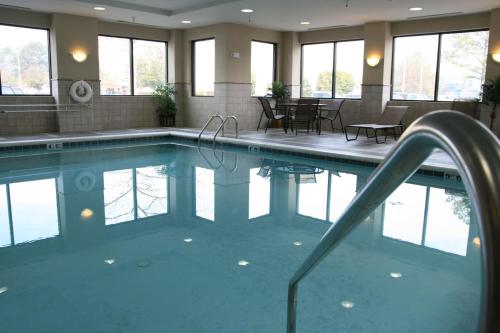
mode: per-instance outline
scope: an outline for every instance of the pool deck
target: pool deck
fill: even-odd
[[[383,144],[376,144],[374,139],[368,139],[361,135],[357,141],[347,142],[343,133],[324,132],[320,135],[313,133],[299,132],[298,136],[291,133],[286,134],[280,129],[269,129],[266,135],[263,131],[240,131],[238,140],[230,131],[226,132],[227,137],[218,137],[216,142],[256,146],[273,149],[283,150],[314,155],[324,155],[332,157],[361,160],[378,163],[383,160],[395,143],[394,139],[388,137],[387,142]],[[192,139],[197,138],[200,129],[190,128],[144,128],[142,129],[131,129],[87,132],[77,133],[55,133],[20,136],[6,136],[0,137],[0,147],[46,144],[52,143],[88,141],[113,140],[136,138],[171,136]],[[426,160],[422,168],[456,173],[456,166],[446,153],[437,150]],[[206,140],[212,140],[213,133],[208,132],[202,137]]]

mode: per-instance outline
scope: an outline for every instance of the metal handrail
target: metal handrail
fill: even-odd
[[[233,119],[235,124],[235,132],[236,140],[238,137],[238,121],[237,117],[233,116],[226,116],[223,121],[222,123],[217,130],[213,138],[213,146],[215,146],[216,140],[217,135],[222,131],[222,136],[224,136],[224,127],[227,121],[231,119]]]
[[[219,115],[212,115],[209,120],[206,122],[204,126],[201,130],[198,136],[198,145],[202,144],[201,143],[201,137],[204,132],[214,119],[218,119],[221,121],[221,125],[224,123],[224,119]]]
[[[299,282],[319,264],[338,244],[394,191],[398,186],[409,178],[435,149],[440,148],[449,154],[456,164],[472,203],[473,209],[479,221],[479,232],[482,246],[483,284],[479,331],[491,333],[500,331],[500,287],[498,283],[500,279],[500,142],[484,125],[460,113],[448,111],[436,111],[417,120],[406,131],[384,161],[373,173],[367,182],[340,217],[329,229],[312,252],[290,280],[288,288],[288,302],[287,333],[296,333],[297,290]]]

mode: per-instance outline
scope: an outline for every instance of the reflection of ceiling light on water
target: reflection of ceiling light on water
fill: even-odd
[[[249,265],[250,263],[248,261],[244,260],[240,260],[238,263],[239,266],[243,266],[244,267]]]
[[[299,241],[297,241],[293,242],[293,245],[296,246],[302,246],[303,244],[303,243]]]
[[[398,272],[391,272],[390,275],[392,278],[398,279],[402,277],[402,274]]]
[[[474,239],[473,237],[472,244],[475,246],[473,247],[480,248],[481,244],[481,241],[479,237],[475,237]]]
[[[115,263],[115,259],[105,259],[104,262],[105,263],[109,265],[111,265]]]
[[[183,240],[185,241],[183,242],[190,243],[194,240],[191,238],[187,238]]]
[[[346,300],[341,302],[341,306],[347,309],[350,309],[354,307],[354,303],[351,301]]]
[[[81,218],[85,219],[89,219],[92,218],[94,213],[93,210],[92,210],[88,208],[84,209],[83,209],[80,214]]]

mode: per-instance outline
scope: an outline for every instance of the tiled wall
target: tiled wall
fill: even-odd
[[[49,133],[58,131],[57,122],[57,117],[55,112],[11,112],[7,113],[0,113],[0,135],[17,135],[39,133]],[[0,99],[0,105],[13,105],[12,107],[4,106],[0,107],[0,110],[11,110],[16,111],[29,110],[27,109],[33,110],[33,108],[14,106],[17,105],[45,104],[54,104],[54,98],[51,96],[2,96]],[[40,107],[39,109],[48,107]]]

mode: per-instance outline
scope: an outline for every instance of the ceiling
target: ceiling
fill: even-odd
[[[346,8],[346,0],[178,0],[19,0],[0,0],[0,4],[29,8],[36,11],[71,14],[96,17],[102,20],[115,21],[125,21],[166,28],[185,28],[220,23],[238,23],[284,31],[300,31],[347,25],[358,25],[372,21],[391,21],[404,20],[411,17],[441,15],[455,15],[459,13],[470,13],[487,11],[500,6],[499,0],[349,0]],[[409,7],[423,7],[422,11],[415,12],[409,11]],[[245,8],[253,9],[255,13],[245,14],[240,11]],[[94,11],[95,6],[106,6],[106,11]],[[192,24],[182,24],[181,20],[190,20]],[[310,25],[300,25],[301,21],[310,21]]]

